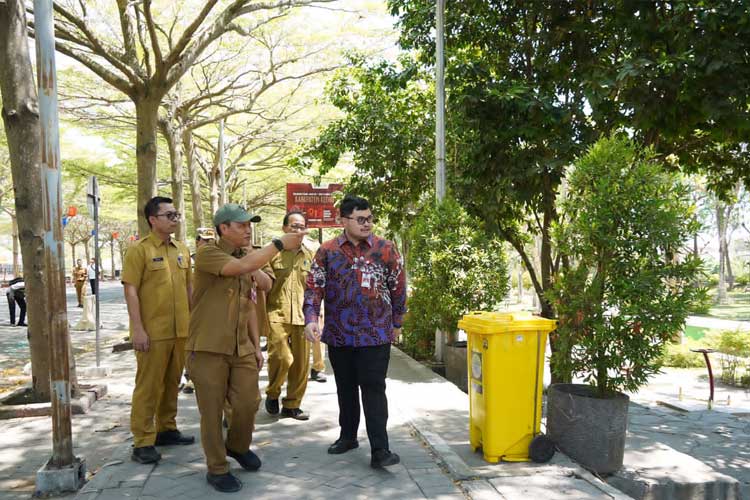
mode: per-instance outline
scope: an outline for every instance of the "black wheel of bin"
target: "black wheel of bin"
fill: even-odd
[[[555,443],[548,437],[546,435],[540,434],[533,439],[529,447],[529,455],[532,461],[538,463],[546,463],[555,455]]]

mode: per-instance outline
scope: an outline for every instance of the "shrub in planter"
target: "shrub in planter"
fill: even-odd
[[[600,440],[602,447],[598,460],[582,464],[601,473],[612,472],[622,465],[626,418],[608,414],[598,405],[593,416],[571,415],[571,411],[592,407],[593,403],[584,399],[610,400],[617,411],[627,411],[627,397],[620,391],[635,391],[658,371],[663,346],[681,330],[698,293],[695,283],[702,263],[691,255],[679,255],[680,248],[697,229],[687,189],[676,176],[665,171],[650,150],[641,151],[626,138],[614,136],[599,141],[577,162],[569,177],[568,195],[561,205],[565,221],[556,228],[555,237],[566,262],[554,283],[553,298],[559,317],[557,349],[553,356],[552,369],[561,374],[571,373],[585,381],[588,385],[550,389],[548,432],[562,450],[575,458],[577,448],[589,459],[593,456],[592,447]],[[584,398],[580,405],[570,404],[562,410],[552,407],[558,401],[571,402],[575,396]],[[585,427],[578,432],[571,428],[570,416]]]
[[[407,351],[418,357],[428,357],[432,354],[435,328],[453,333],[459,318],[473,310],[493,310],[502,300],[508,289],[507,263],[502,242],[496,238],[488,237],[482,227],[482,222],[471,216],[453,199],[447,198],[441,205],[436,206],[431,202],[425,206],[414,222],[408,234],[410,248],[407,265],[410,288],[409,309],[404,324],[404,341]]]

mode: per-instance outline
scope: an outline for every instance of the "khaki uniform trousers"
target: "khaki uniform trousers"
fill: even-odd
[[[185,361],[185,338],[175,338],[166,340],[155,340],[150,342],[149,352],[136,352],[137,368],[131,406],[131,429],[134,439],[134,447],[153,446],[156,438],[156,433],[176,429],[177,400],[179,391],[179,385]]]
[[[302,326],[271,322],[268,341],[268,370],[269,384],[266,390],[267,399],[278,399],[281,393],[281,389],[285,381],[287,382],[286,398],[282,399],[282,407],[290,409],[298,409],[306,390],[310,365],[310,344],[304,336],[304,327]]]
[[[75,286],[78,303],[78,305],[82,305],[83,304],[82,299],[83,301],[83,290],[85,285],[85,281],[75,281]]]
[[[244,356],[228,355],[208,352],[197,351],[188,353],[187,368],[191,379],[194,383],[196,396],[200,413],[201,438],[209,474],[226,474],[230,469],[226,457],[226,449],[239,453],[244,453],[249,449],[254,429],[255,417],[260,402],[259,385],[259,373],[254,353]],[[232,409],[231,421],[225,443],[222,430],[222,417],[226,401]]]
[[[323,344],[319,341],[315,341],[317,342],[311,343],[311,346],[313,362],[311,366],[312,369],[318,372],[325,372],[325,365],[323,351]]]

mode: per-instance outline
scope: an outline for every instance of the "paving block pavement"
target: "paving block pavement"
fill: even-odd
[[[256,474],[243,471],[231,459],[232,468],[246,485],[235,495],[219,494],[206,484],[204,459],[200,445],[161,448],[164,458],[158,466],[144,466],[130,461],[129,413],[135,364],[132,351],[111,353],[109,347],[126,335],[127,316],[119,285],[103,286],[103,362],[112,369],[109,378],[81,380],[87,383],[107,383],[108,393],[85,414],[73,417],[75,454],[86,459],[90,480],[79,493],[68,495],[86,500],[126,499],[251,497],[256,498],[367,498],[506,499],[631,498],[558,453],[549,464],[509,463],[489,464],[468,446],[468,398],[461,390],[394,348],[387,382],[390,408],[389,429],[391,448],[402,456],[402,464],[379,472],[369,467],[369,452],[364,425],[360,432],[360,448],[338,456],[327,455],[326,448],[338,436],[336,395],[333,377],[323,384],[311,382],[302,407],[313,416],[306,422],[270,417],[260,406],[253,446],[263,461],[263,467]],[[661,444],[695,458],[709,468],[739,482],[741,498],[750,498],[749,420],[738,416],[708,412],[680,413],[657,407],[651,399],[662,397],[668,384],[658,385],[652,398],[648,390],[631,398],[640,404],[631,404],[630,437]],[[0,421],[0,500],[31,497],[36,470],[49,459],[51,447],[50,422],[48,416]],[[180,394],[178,423],[183,432],[199,437],[198,413],[193,395]],[[24,351],[22,331],[0,325],[0,365]],[[93,332],[71,332],[79,367],[93,366]],[[71,322],[75,322],[78,309],[69,306]],[[635,471],[647,461],[629,463]],[[266,384],[264,369],[260,386]]]

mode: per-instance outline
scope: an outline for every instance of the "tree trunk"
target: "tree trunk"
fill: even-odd
[[[730,253],[729,248],[729,243],[727,239],[725,233],[724,245],[725,273],[728,291],[734,289],[734,283],[735,279],[733,273],[731,265]]]
[[[146,203],[157,194],[156,180],[158,110],[161,99],[150,96],[146,96],[135,99],[137,144],[136,145],[137,175],[137,216],[139,234],[143,237],[148,234],[149,230],[148,224],[141,212]]]
[[[198,167],[196,163],[192,133],[188,130],[183,128],[182,137],[183,147],[188,171],[194,228],[203,227],[204,217],[202,204],[200,180],[198,172]]]
[[[218,209],[219,205],[219,193],[218,176],[219,178],[218,162],[214,161],[213,165],[209,173],[208,178],[209,189],[210,197],[210,203],[211,215],[215,214]]]
[[[76,244],[72,243],[70,244],[71,248],[71,252],[73,267],[75,267],[77,259],[76,256]]]
[[[175,239],[186,242],[186,226],[185,207],[183,173],[183,155],[180,137],[182,135],[180,130],[174,127],[169,119],[160,121],[160,128],[168,146],[170,159],[171,173],[171,185],[173,202],[175,209],[183,215],[179,225],[175,234]]]
[[[716,215],[719,243],[719,279],[717,289],[717,303],[723,305],[728,303],[726,282],[725,269],[725,256],[726,250],[725,246],[726,238],[726,221],[724,215],[724,204],[718,201],[716,211]]]
[[[110,241],[111,264],[111,275],[112,279],[115,279],[115,258],[114,243],[114,239],[113,237]]]
[[[17,218],[14,214],[11,215],[12,229],[12,265],[13,273],[14,277],[19,275],[19,256],[18,227],[18,223]]]
[[[36,401],[50,401],[50,372],[48,342],[50,326],[46,320],[47,300],[44,260],[44,222],[42,188],[40,142],[40,129],[36,88],[28,48],[26,13],[24,2],[17,0],[8,0],[0,5],[0,90],[3,105],[2,116],[9,149],[17,221],[20,232],[19,236],[27,295],[28,339],[31,353],[32,373],[32,387]]]

